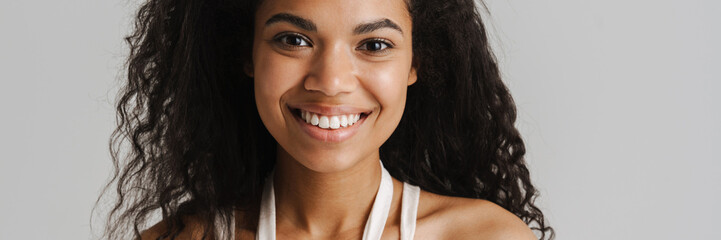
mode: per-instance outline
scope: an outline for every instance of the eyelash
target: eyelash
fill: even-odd
[[[284,40],[287,37],[296,37],[307,44],[307,45],[311,46],[314,44],[309,39],[304,36],[300,34],[294,33],[280,33],[273,38],[273,41],[281,45],[281,47],[288,49],[294,49],[301,48],[307,46],[303,46],[287,44]],[[394,47],[393,43],[387,40],[380,38],[371,38],[373,39],[368,39],[362,42],[360,46],[365,46],[370,43],[380,43],[386,46],[381,50],[371,51],[373,50],[363,50],[375,54],[381,54],[385,53]]]
[[[292,45],[288,44],[284,41],[282,40],[288,37],[296,37],[307,43],[308,45],[312,46],[312,42],[308,39],[302,35],[295,33],[280,33],[273,38],[273,40],[285,48],[300,48],[305,46]]]
[[[387,46],[381,50],[373,51],[369,50],[365,50],[368,51],[373,52],[377,54],[385,53],[394,47],[393,44],[388,41],[384,39],[378,38],[372,38],[374,39],[369,39],[365,41],[362,42],[361,46],[366,46],[366,44],[371,43],[379,43],[384,44]]]

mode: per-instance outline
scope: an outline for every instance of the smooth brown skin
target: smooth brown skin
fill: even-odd
[[[380,182],[379,149],[397,127],[403,113],[407,87],[416,81],[416,71],[412,66],[412,25],[408,10],[403,0],[334,0],[266,0],[257,11],[252,65],[246,66],[246,73],[254,77],[257,107],[263,123],[279,144],[275,178],[277,239],[360,239]],[[537,239],[524,222],[498,205],[484,200],[442,196],[422,191],[419,201],[415,239]],[[299,129],[287,107],[287,103],[317,103],[331,106],[346,105],[373,110],[356,134],[348,140],[338,143],[328,143],[311,138]],[[391,210],[382,239],[399,239],[402,183],[393,178],[394,194]],[[236,238],[241,239],[255,239],[257,213],[237,213]],[[279,13],[291,14],[312,22],[316,27],[314,32],[287,21],[277,21],[266,25],[267,20]],[[396,24],[401,30],[385,27],[361,34],[353,33],[357,25],[387,19]],[[187,226],[179,239],[200,239],[204,226],[189,216]],[[165,230],[164,224],[160,223],[143,233],[143,239],[154,239]],[[305,42],[283,40],[277,42],[279,34],[288,32],[301,35]],[[374,51],[367,41],[386,43],[385,51]],[[293,47],[289,42],[303,45]]]

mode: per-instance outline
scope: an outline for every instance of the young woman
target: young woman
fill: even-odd
[[[514,103],[501,79],[473,0],[295,0],[233,1],[148,0],[138,12],[134,34],[127,38],[131,48],[128,81],[118,104],[119,125],[112,142],[119,199],[109,217],[107,237],[113,239],[141,238],[148,239],[521,239],[552,238],[553,232],[533,202],[536,194],[523,159],[525,148],[514,123],[516,116]],[[150,216],[160,208],[163,220],[143,232]],[[125,140],[132,145],[127,156],[119,154]]]

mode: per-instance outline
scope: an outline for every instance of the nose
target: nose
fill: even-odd
[[[354,75],[354,68],[352,60],[352,53],[342,46],[338,45],[333,47],[322,49],[313,60],[310,71],[304,82],[304,86],[306,90],[320,92],[327,96],[335,96],[339,94],[352,92],[357,87],[358,83]]]

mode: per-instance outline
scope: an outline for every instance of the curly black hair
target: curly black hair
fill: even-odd
[[[115,167],[114,176],[106,188],[116,186],[117,199],[108,215],[105,237],[112,239],[139,238],[151,215],[160,209],[168,231],[161,237],[174,239],[184,228],[183,216],[192,215],[210,224],[205,236],[218,224],[229,228],[232,209],[244,211],[257,208],[263,182],[275,164],[276,143],[261,121],[256,108],[252,82],[240,66],[250,62],[255,11],[259,0],[149,0],[140,7],[135,20],[134,32],[125,38],[131,49],[127,65],[127,81],[120,93],[117,105],[117,128],[111,137],[110,149]],[[473,0],[407,0],[413,25],[413,63],[417,68],[418,81],[409,87],[404,114],[396,130],[380,149],[381,160],[392,176],[436,194],[489,200],[520,217],[543,239],[553,239],[554,231],[546,222],[542,212],[534,203],[538,193],[532,184],[524,159],[524,142],[515,126],[516,108],[509,91],[502,81],[477,5]]]

